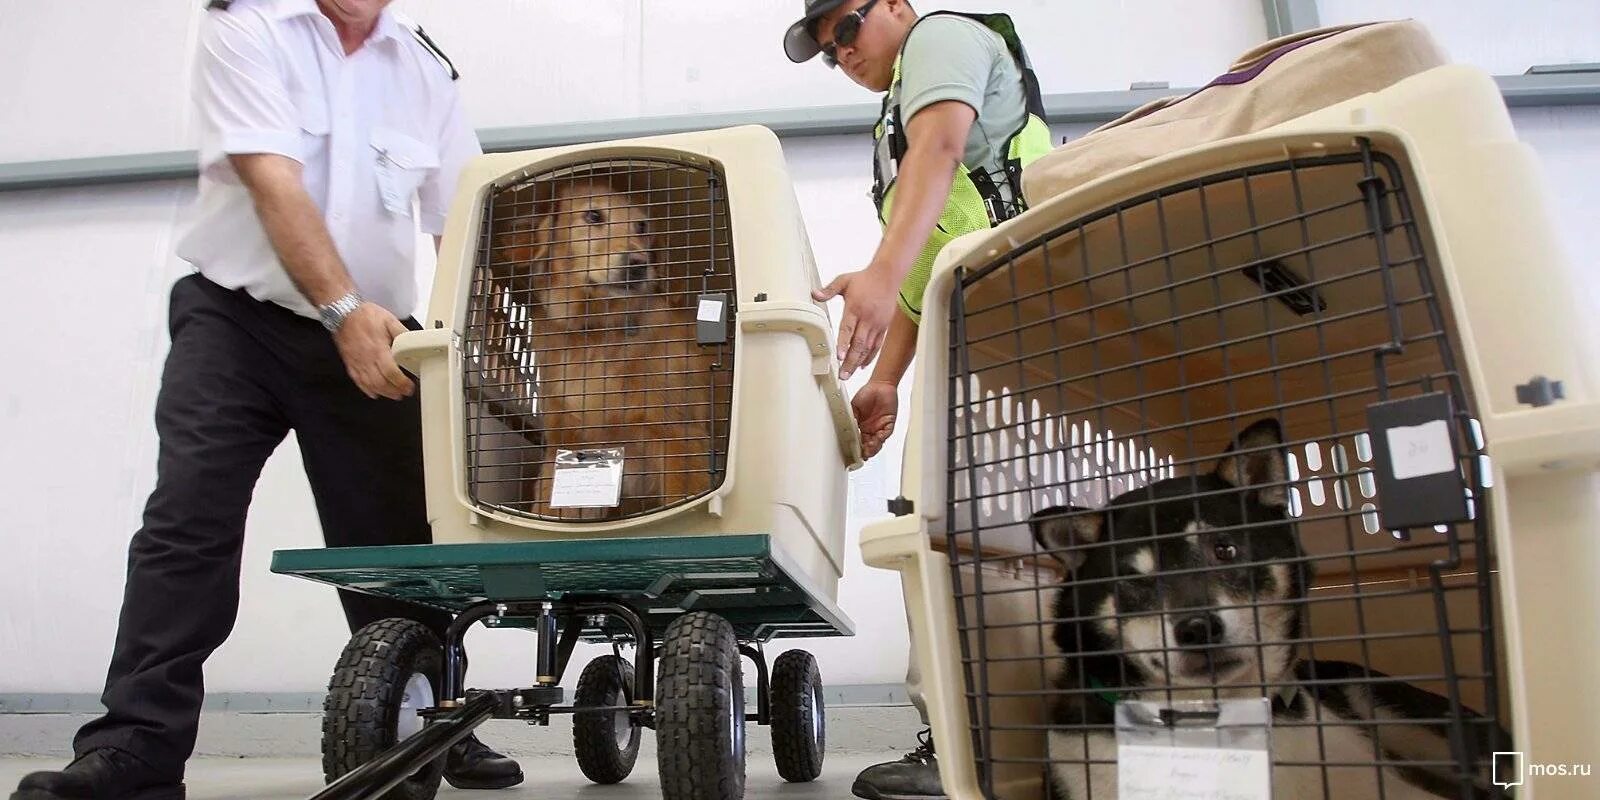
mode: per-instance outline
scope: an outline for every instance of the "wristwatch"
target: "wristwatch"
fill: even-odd
[[[318,306],[317,310],[322,324],[330,334],[337,332],[347,318],[366,301],[357,291],[351,291],[327,304]]]

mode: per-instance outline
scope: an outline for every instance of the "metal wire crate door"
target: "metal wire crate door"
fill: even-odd
[[[1122,700],[1273,699],[1274,785],[1299,787],[1296,797],[1387,798],[1422,783],[1453,796],[1485,785],[1490,753],[1503,748],[1482,446],[1414,206],[1398,164],[1362,144],[1345,153],[1246,168],[1166,187],[1061,226],[1029,245],[960,277],[949,322],[947,523],[974,748],[987,794],[1050,774],[1079,800],[1116,797],[1113,707]],[[1379,488],[1391,467],[1381,415],[1420,404],[1436,409],[1446,438],[1443,500]],[[1404,720],[1372,709],[1396,697]]]
[[[717,166],[684,159],[652,157],[595,161],[562,167],[497,188],[488,195],[471,289],[464,342],[466,477],[470,498],[480,506],[541,521],[617,520],[646,515],[702,498],[721,484],[726,471],[733,381],[734,266],[726,196]],[[611,500],[571,494],[558,485],[558,469],[595,464],[621,457],[620,481]]]

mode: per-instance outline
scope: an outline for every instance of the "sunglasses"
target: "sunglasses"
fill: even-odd
[[[853,44],[858,35],[867,15],[878,0],[871,0],[840,20],[835,24],[833,40],[820,46],[824,63],[830,68],[837,67],[837,47],[847,47]]]

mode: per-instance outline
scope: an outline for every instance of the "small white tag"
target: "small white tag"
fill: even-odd
[[[623,461],[619,450],[580,454],[570,451],[558,450],[549,504],[553,508],[611,508],[619,505],[623,468]]]
[[[724,303],[721,299],[703,298],[699,300],[697,317],[698,321],[712,323],[721,322],[723,318],[723,311]]]
[[[1118,800],[1272,800],[1270,754],[1264,750],[1128,745],[1119,745],[1117,754]]]
[[[1449,429],[1445,421],[1438,420],[1421,425],[1391,428],[1386,431],[1393,475],[1396,480],[1404,480],[1423,476],[1453,472],[1458,468],[1452,449]]]

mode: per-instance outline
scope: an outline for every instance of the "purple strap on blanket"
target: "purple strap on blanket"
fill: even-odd
[[[1348,31],[1336,31],[1320,36],[1286,44],[1266,54],[1255,64],[1245,69],[1234,72],[1225,73],[1189,96],[1214,86],[1243,84],[1256,77],[1279,58],[1301,47],[1322,41]]]
[[[1149,113],[1174,107],[1212,87],[1244,84],[1258,76],[1270,65],[1283,56],[1301,47],[1324,41],[1328,38],[1377,23],[1368,24],[1337,31],[1332,31],[1323,35],[1286,44],[1266,54],[1250,67],[1221,75],[1202,87],[1178,100],[1159,109],[1154,109]]]

